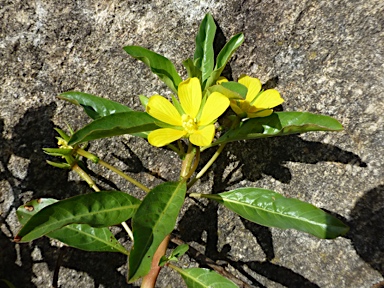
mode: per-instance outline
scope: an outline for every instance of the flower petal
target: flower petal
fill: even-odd
[[[163,122],[173,125],[177,126],[181,126],[182,124],[181,120],[181,116],[177,110],[168,100],[163,97],[159,95],[155,95],[151,97],[150,96],[146,109],[147,113],[153,117]]]
[[[240,102],[238,102],[235,100],[231,100],[230,102],[230,106],[234,112],[238,115],[242,114],[245,112],[238,106],[240,106]]]
[[[285,99],[281,98],[280,94],[277,90],[273,89],[268,89],[260,94],[257,98],[252,105],[258,108],[269,109],[277,106],[283,103]]]
[[[186,135],[186,132],[183,130],[178,130],[170,128],[162,128],[150,132],[148,136],[148,142],[152,145],[157,147],[161,147],[166,145],[176,140],[177,140]]]
[[[197,125],[201,125],[201,126],[210,124],[213,121],[223,114],[228,107],[230,102],[228,98],[222,94],[218,92],[213,92],[213,93],[209,95],[207,100],[203,108],[203,110],[200,118]]]
[[[239,83],[247,87],[249,89],[248,90],[245,101],[246,99],[248,102],[252,102],[252,101],[257,95],[260,91],[262,86],[260,81],[258,78],[254,78],[246,75],[242,75],[238,80]]]
[[[201,103],[202,99],[202,94],[200,82],[195,76],[194,78],[190,78],[186,80],[179,84],[178,93],[179,98],[184,112],[193,118],[195,118],[200,108]]]
[[[226,77],[222,76],[221,76],[217,79],[216,84],[220,84],[226,82],[228,82],[228,79]]]
[[[210,125],[209,125],[200,130],[198,130],[192,134],[190,135],[189,139],[191,143],[197,146],[204,147],[202,146],[207,146],[211,144],[214,136],[215,130],[215,128],[213,124],[212,124]]]

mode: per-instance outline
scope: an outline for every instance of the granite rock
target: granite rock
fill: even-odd
[[[59,93],[70,90],[77,90],[97,95],[123,103],[137,110],[142,109],[137,95],[170,94],[165,85],[142,64],[127,55],[121,48],[126,45],[140,45],[164,55],[173,61],[183,77],[187,74],[180,63],[193,55],[195,34],[206,12],[210,12],[217,21],[219,36],[216,42],[216,49],[237,32],[245,32],[245,41],[232,59],[225,73],[236,80],[243,72],[257,77],[278,89],[286,101],[282,106],[285,111],[306,111],[333,116],[342,123],[345,130],[339,133],[314,133],[230,144],[200,184],[204,193],[214,193],[238,187],[251,186],[267,188],[311,203],[327,210],[346,222],[352,228],[347,235],[333,240],[320,240],[301,232],[265,228],[241,219],[227,210],[207,201],[199,203],[188,200],[178,226],[180,237],[212,259],[227,264],[227,270],[254,287],[369,287],[384,280],[384,225],[384,130],[383,126],[384,92],[384,4],[381,0],[329,1],[262,0],[206,1],[147,0],[139,1],[43,1],[1,0],[0,5],[0,208],[1,215],[0,250],[0,278],[8,279],[17,287],[49,287],[54,282],[63,287],[134,287],[125,282],[126,260],[123,256],[105,253],[88,253],[66,247],[58,247],[47,238],[41,238],[29,244],[16,244],[11,241],[20,227],[16,218],[15,209],[32,198],[51,197],[62,199],[91,190],[74,175],[48,166],[41,148],[56,146],[54,127],[66,128],[66,123],[77,129],[90,122],[81,109],[56,98]],[[164,181],[177,179],[179,159],[171,152],[161,149],[152,149],[145,140],[124,136],[92,142],[89,149],[152,187]],[[138,190],[109,172],[96,179],[102,188],[129,190],[140,198],[144,195]],[[172,272],[162,271],[157,287],[183,287],[182,280]],[[181,264],[185,267],[199,265],[186,255]],[[95,176],[106,171],[90,163]],[[130,245],[123,233],[116,232],[122,242]]]

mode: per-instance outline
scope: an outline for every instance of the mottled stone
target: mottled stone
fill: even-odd
[[[51,197],[62,199],[91,190],[88,186],[66,172],[49,166],[42,148],[56,146],[54,126],[66,129],[66,122],[76,130],[90,121],[81,109],[55,98],[61,91],[78,90],[121,102],[137,110],[142,110],[138,95],[170,94],[165,85],[150,72],[145,65],[128,56],[121,48],[126,45],[140,45],[164,55],[173,61],[183,77],[187,74],[180,63],[193,55],[195,34],[206,12],[210,12],[217,21],[219,36],[216,42],[217,49],[232,36],[241,31],[245,33],[245,41],[233,58],[225,73],[236,80],[243,72],[257,77],[278,89],[285,100],[284,111],[306,111],[333,116],[342,123],[345,131],[337,133],[315,133],[231,144],[194,191],[205,193],[216,193],[238,187],[250,186],[267,188],[311,203],[334,213],[352,227],[347,236],[332,240],[320,240],[300,232],[265,228],[248,222],[214,203],[204,200],[198,203],[188,200],[179,220],[180,237],[214,260],[228,264],[228,271],[256,287],[369,287],[383,280],[384,270],[383,218],[384,214],[384,118],[382,112],[384,108],[384,5],[382,0],[330,1],[278,1],[267,0],[239,1],[115,1],[37,1],[5,0],[0,2],[0,199],[1,203],[0,264],[0,278],[8,279],[18,287],[49,287],[56,274],[60,287],[132,287],[125,282],[126,258],[112,253],[88,253],[64,247],[52,247],[47,237],[28,244],[15,244],[10,241],[19,228],[14,210],[30,198]],[[151,187],[164,181],[177,179],[180,161],[176,155],[163,149],[153,149],[146,141],[129,136],[93,141],[89,149]],[[96,179],[101,188],[127,190],[142,198],[144,194],[112,173],[107,173]],[[183,287],[181,278],[167,269],[160,274],[158,287]],[[88,165],[97,174],[106,172],[95,164]],[[117,234],[123,244],[130,241],[121,233]],[[187,267],[189,259],[186,255],[180,265]],[[207,161],[212,152],[201,156]],[[55,272],[57,260],[61,269]]]

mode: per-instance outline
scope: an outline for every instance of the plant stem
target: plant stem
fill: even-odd
[[[193,186],[196,181],[203,176],[205,172],[209,169],[214,162],[219,156],[225,147],[226,145],[226,143],[225,143],[221,145],[212,157],[201,170],[188,184],[187,187],[188,189]]]
[[[102,160],[99,160],[98,164],[99,164],[116,173],[125,179],[133,184],[147,193],[151,190],[150,189],[144,185],[126,174],[120,170],[113,166],[107,163]]]
[[[215,271],[233,282],[240,287],[249,288],[251,288],[251,286],[245,282],[237,278],[232,274],[226,270],[222,266],[218,265],[214,261],[203,254],[194,248],[190,245],[187,253],[193,258],[201,265],[208,266]],[[175,243],[176,245],[180,245],[185,244],[185,242],[179,238],[172,236],[171,242]],[[167,266],[177,271],[182,271],[182,269],[175,266],[171,264],[167,264]]]
[[[158,266],[160,260],[162,256],[166,254],[166,250],[170,239],[170,235],[166,236],[157,249],[153,257],[151,268],[149,272],[143,279],[141,286],[141,288],[151,288],[155,287],[155,284],[159,273],[161,268],[162,267]]]
[[[99,192],[101,191],[97,186],[90,176],[76,163],[72,166],[72,170],[76,172],[79,176],[89,184],[91,188],[97,192]],[[127,222],[122,222],[121,224],[126,231],[128,235],[131,239],[133,242],[133,234],[130,228],[129,227],[126,223]]]
[[[117,168],[100,159],[96,156],[93,154],[80,148],[76,150],[77,154],[87,158],[94,162],[99,164],[116,173],[125,179],[133,184],[147,193],[151,190],[150,189],[141,183],[134,179]]]

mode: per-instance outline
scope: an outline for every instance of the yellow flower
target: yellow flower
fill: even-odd
[[[233,111],[238,115],[245,118],[265,117],[271,115],[273,112],[272,108],[277,106],[283,103],[284,101],[281,97],[278,91],[274,89],[270,89],[260,92],[262,87],[260,80],[246,75],[242,75],[239,79],[238,82],[246,87],[247,87],[248,91],[245,100],[240,100],[234,99],[230,101],[230,105]]]
[[[158,95],[154,95],[149,100],[146,109],[147,113],[153,117],[171,126],[171,128],[163,128],[155,130],[149,133],[148,138],[149,143],[154,146],[160,147],[168,144],[183,137],[189,138],[190,143],[199,146],[206,146],[212,143],[215,131],[214,122],[219,116],[225,112],[229,105],[229,99],[220,93],[214,92],[209,95],[202,107],[202,94],[200,82],[197,78],[190,78],[180,84],[178,90],[178,96],[182,107],[178,109],[162,96]]]

